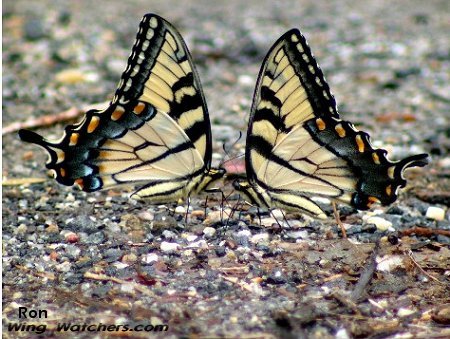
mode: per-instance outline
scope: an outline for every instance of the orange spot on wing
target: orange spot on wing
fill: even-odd
[[[322,120],[324,119],[319,118],[317,119],[316,120],[316,124],[319,130],[322,131],[326,128],[326,125],[324,121]]]
[[[87,132],[90,133],[94,132],[95,130],[98,126],[100,122],[100,118],[96,116],[93,116],[87,128]]]
[[[142,103],[140,103],[134,107],[133,111],[138,115],[143,112],[143,111],[146,107],[146,105]]]
[[[380,203],[380,200],[377,198],[373,196],[369,196],[368,199],[368,201],[367,206],[370,207],[375,203]]]
[[[84,188],[84,180],[81,178],[77,179],[76,178],[75,182],[81,190],[82,189]]]
[[[339,136],[340,137],[342,138],[346,136],[346,132],[344,128],[343,128],[341,124],[337,124],[335,127],[335,129]]]
[[[111,119],[114,121],[116,121],[120,119],[122,117],[125,112],[125,110],[121,108],[117,108],[111,115]]]
[[[386,188],[386,194],[389,196],[391,196],[392,192],[392,186],[390,185],[389,184]]]
[[[69,145],[72,146],[76,145],[78,142],[79,138],[79,134],[77,133],[73,133],[72,135],[71,133]]]
[[[60,174],[63,178],[64,177],[66,176],[66,172],[64,168],[60,168]]]
[[[379,165],[380,164],[380,160],[378,154],[377,155],[374,151],[374,153],[372,153],[372,157],[375,164]]]
[[[356,143],[359,151],[361,153],[363,153],[365,149],[365,145],[363,140],[362,139],[361,135],[357,135],[355,138]]]

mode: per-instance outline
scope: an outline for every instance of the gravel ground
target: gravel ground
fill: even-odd
[[[168,332],[95,332],[100,336],[148,337],[153,336],[302,338],[405,337],[429,338],[450,336],[450,155],[450,38],[450,6],[448,1],[318,1],[307,0],[274,2],[246,1],[209,2],[141,1],[3,1],[3,129],[17,122],[109,100],[125,65],[141,16],[152,11],[170,20],[184,35],[200,73],[211,116],[216,163],[224,159],[223,144],[231,157],[244,154],[245,140],[236,141],[245,130],[253,89],[262,59],[273,42],[289,28],[299,27],[308,39],[338,101],[341,115],[372,135],[374,146],[387,148],[394,159],[421,152],[431,153],[432,163],[425,168],[408,171],[408,185],[395,205],[362,213],[340,205],[340,213],[350,239],[343,239],[327,204],[330,219],[324,222],[293,213],[284,218],[277,210],[271,215],[248,207],[234,212],[238,196],[225,182],[226,203],[218,194],[193,199],[187,212],[188,205],[151,206],[128,199],[125,190],[87,194],[46,179],[44,152],[20,142],[15,132],[3,134],[3,337],[37,337],[38,328],[33,332],[7,330],[11,324],[46,325],[45,337],[54,334],[60,324],[81,325],[71,328],[75,337],[92,337],[82,325],[150,325],[168,325]],[[19,319],[19,307],[47,311],[47,317]],[[64,123],[40,127],[38,131],[47,136],[60,137]],[[32,178],[42,178],[45,182],[18,185]]]

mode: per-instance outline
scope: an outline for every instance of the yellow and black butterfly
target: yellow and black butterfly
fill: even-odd
[[[200,191],[225,174],[223,168],[211,168],[212,146],[210,121],[199,78],[184,40],[174,27],[164,19],[154,14],[147,14],[142,19],[131,54],[115,95],[107,109],[87,111],[80,124],[66,126],[64,136],[58,142],[52,142],[33,132],[25,130],[18,131],[22,140],[40,145],[48,151],[49,159],[46,165],[48,169],[54,170],[56,180],[63,185],[77,184],[85,191],[90,192],[122,185],[134,185],[138,187],[132,196],[148,200],[153,203],[172,202]]]
[[[420,154],[409,157],[397,162],[391,162],[386,157],[387,151],[383,149],[375,149],[371,146],[368,134],[357,130],[351,123],[341,120],[337,111],[336,102],[322,73],[304,37],[298,29],[292,29],[284,34],[272,47],[266,56],[260,71],[254,95],[246,141],[246,166],[247,180],[236,180],[233,187],[245,194],[256,205],[269,208],[277,207],[304,212],[318,218],[325,218],[325,213],[310,197],[324,197],[349,204],[358,209],[367,209],[375,202],[386,205],[396,201],[398,189],[407,185],[402,173],[405,169],[415,166],[425,166],[427,162],[427,154]]]

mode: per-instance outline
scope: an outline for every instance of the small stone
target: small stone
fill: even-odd
[[[52,251],[49,256],[52,261],[56,261],[58,257],[58,253],[56,251]]]
[[[440,221],[444,220],[445,216],[445,210],[442,208],[433,206],[429,206],[426,212],[426,217],[433,220]]]
[[[390,272],[394,270],[395,268],[404,266],[403,257],[404,256],[396,255],[387,255],[385,256],[376,258],[377,266],[377,270],[380,272]]]
[[[450,325],[450,304],[443,304],[436,307],[435,308],[432,312],[431,316],[434,321],[440,324],[446,325]]]
[[[155,253],[149,253],[147,254],[142,256],[142,262],[147,263],[147,264],[150,263],[158,261],[158,255]]]
[[[27,230],[27,225],[25,224],[20,224],[16,229],[17,234],[26,234]]]
[[[217,248],[216,246],[215,252],[218,257],[222,257],[226,255],[227,251],[226,253],[226,248],[222,246],[218,246]]]
[[[128,230],[137,230],[142,228],[142,223],[140,219],[135,215],[131,214],[126,214],[122,216],[119,225],[124,228]]]
[[[55,269],[61,272],[67,272],[71,270],[71,268],[72,264],[70,262],[66,261],[67,262],[64,262],[55,266]]]
[[[65,240],[69,243],[75,243],[79,241],[79,237],[76,233],[72,232],[68,232],[65,236]]]
[[[67,69],[60,72],[55,75],[55,80],[60,83],[65,84],[74,84],[86,82],[93,82],[98,81],[99,75],[93,72],[85,72],[79,69]]]
[[[138,218],[144,221],[150,221],[154,220],[154,214],[148,211],[143,211],[139,213],[138,214]]]
[[[250,242],[257,244],[257,243],[264,242],[268,242],[269,238],[269,234],[267,233],[259,233],[254,235],[250,238]]]
[[[195,210],[191,212],[191,217],[202,218],[204,218],[205,214],[204,210]]]
[[[266,227],[270,227],[275,224],[275,225],[277,224],[277,220],[276,219],[272,217],[267,217],[269,218],[262,218],[260,223],[261,225]]]
[[[407,308],[401,308],[397,311],[397,315],[400,317],[405,317],[415,313],[417,311]]]
[[[59,232],[59,228],[55,223],[51,223],[51,225],[50,223],[46,229],[46,232],[49,233],[55,233]]]
[[[205,237],[209,238],[213,237],[216,232],[216,229],[212,227],[205,227],[203,230],[203,235],[204,233]]]
[[[169,230],[165,230],[162,232],[162,236],[167,239],[173,239],[177,238],[177,235],[173,232]]]
[[[166,252],[172,252],[177,251],[180,247],[181,246],[177,243],[172,243],[163,241],[160,246],[161,251]]]
[[[185,236],[185,237],[188,242],[192,242],[196,240],[198,237],[197,235],[193,234],[189,234]]]
[[[186,208],[183,206],[177,206],[175,209],[175,213],[178,214],[186,214]]]
[[[124,263],[131,264],[135,263],[136,262],[138,258],[136,254],[134,253],[128,253],[123,256],[121,261]]]
[[[342,328],[338,330],[335,335],[335,339],[350,339],[350,337],[346,329],[344,328]]]
[[[206,218],[203,222],[203,223],[207,225],[222,221],[222,220],[226,220],[230,216],[231,212],[231,209],[230,208],[226,208],[222,211],[213,211],[209,212]]]
[[[381,231],[385,231],[392,227],[392,223],[389,221],[383,218],[374,216],[370,216],[372,217],[367,218],[365,222],[368,224],[374,224],[377,228],[377,229]]]
[[[238,237],[247,237],[247,238],[251,236],[251,232],[248,230],[243,230],[239,231],[236,235]]]

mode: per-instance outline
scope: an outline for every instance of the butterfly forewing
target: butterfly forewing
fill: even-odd
[[[252,200],[262,202],[267,206],[279,206],[291,209],[297,209],[319,217],[325,216],[320,207],[310,199],[314,196],[324,196],[350,204],[361,209],[367,209],[373,202],[390,203],[395,200],[398,187],[403,187],[406,182],[403,178],[403,170],[412,166],[423,166],[427,155],[419,155],[405,159],[397,163],[393,163],[386,159],[386,151],[372,149],[367,133],[357,131],[350,123],[340,120],[335,100],[323,75],[304,37],[296,28],[284,34],[273,46],[266,56],[259,75],[255,91],[247,136],[246,157],[247,178],[253,190],[246,193],[258,192],[259,197]]]
[[[94,191],[122,185],[130,185],[139,186],[134,196],[148,199],[153,202],[174,201],[206,186],[208,182],[223,175],[223,171],[210,169],[211,155],[211,132],[209,118],[199,78],[188,50],[181,36],[172,25],[157,15],[147,13],[141,21],[134,46],[114,97],[109,107],[102,111],[89,110],[80,124],[66,126],[64,135],[59,142],[51,142],[30,131],[20,131],[20,135],[23,140],[38,144],[46,149],[49,154],[48,168],[55,171],[57,181],[66,185],[78,184],[84,191]]]

